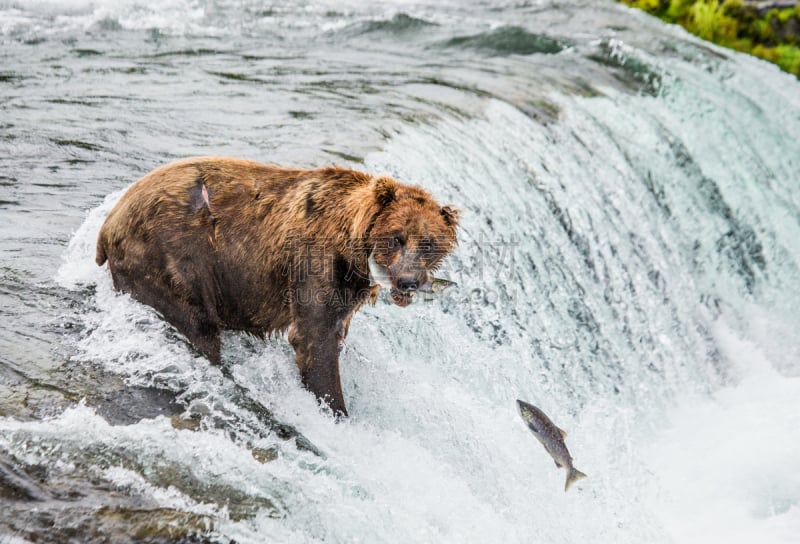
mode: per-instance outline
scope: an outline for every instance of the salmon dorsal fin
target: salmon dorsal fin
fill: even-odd
[[[557,429],[561,436],[562,440],[565,440],[567,437],[567,432],[562,429],[558,427],[557,428]]]

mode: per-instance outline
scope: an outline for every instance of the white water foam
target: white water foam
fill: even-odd
[[[727,357],[738,366],[740,377],[735,385],[722,388],[711,397],[681,399],[664,424],[664,430],[656,435],[653,442],[642,445],[642,453],[657,482],[649,502],[676,543],[704,543],[712,540],[734,544],[755,542],[794,543],[800,530],[800,440],[796,437],[800,424],[800,379],[779,374],[758,346],[744,339],[720,322],[715,331],[715,336]]]
[[[385,21],[400,11],[414,13],[421,10],[421,15],[437,20],[448,20],[429,5],[405,0],[383,0],[379,2],[319,0],[311,2],[264,5],[260,2],[229,2],[194,0],[162,0],[158,2],[142,2],[138,0],[28,0],[23,3],[5,0],[0,0],[0,36],[48,37],[79,31],[146,30],[156,29],[161,35],[228,36],[232,34],[270,32],[280,29],[295,30],[306,28],[318,29],[323,32],[335,31],[357,22],[376,20]]]
[[[0,35],[14,36],[19,35],[51,36],[78,30],[88,30],[97,25],[114,26],[127,29],[144,29],[157,28],[167,32],[182,34],[202,30],[208,32],[212,30],[202,25],[206,11],[195,0],[166,0],[150,4],[134,0],[69,0],[63,1],[41,0],[28,0],[22,5],[17,2],[0,2]]]

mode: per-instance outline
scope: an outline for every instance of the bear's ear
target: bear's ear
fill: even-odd
[[[440,212],[448,226],[457,226],[460,214],[460,210],[449,206],[443,206],[440,211]]]
[[[384,207],[396,199],[397,184],[393,179],[383,176],[375,179],[375,194],[376,200],[381,207]]]

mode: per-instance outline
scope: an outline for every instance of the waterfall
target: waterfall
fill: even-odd
[[[126,166],[126,175],[95,183],[91,209],[70,239],[52,285],[80,301],[61,306],[78,331],[63,340],[74,368],[93,368],[122,379],[126,387],[165,390],[203,423],[189,430],[164,414],[115,425],[88,399],[34,420],[0,417],[0,447],[28,464],[53,462],[78,480],[92,475],[133,496],[211,520],[213,539],[243,542],[790,542],[800,528],[800,267],[800,83],[759,60],[721,50],[620,6],[588,1],[555,10],[526,5],[502,13],[477,4],[475,15],[456,5],[368,6],[350,2],[338,12],[323,2],[256,15],[254,2],[173,3],[159,15],[178,25],[173,38],[158,36],[130,15],[141,8],[127,2],[117,15],[76,3],[72,23],[93,14],[115,33],[108,16],[129,32],[132,45],[172,39],[168,53],[126,53],[157,73],[154,88],[174,81],[158,63],[190,73],[175,92],[233,109],[227,117],[212,109],[162,124],[162,108],[178,107],[173,98],[147,97],[129,117],[135,155],[129,164],[122,148],[105,160]],[[341,353],[343,387],[351,417],[337,424],[302,387],[286,337],[262,341],[226,332],[222,352],[233,379],[198,355],[152,310],[113,290],[108,272],[94,265],[94,242],[103,220],[128,184],[154,166],[156,145],[174,143],[165,156],[208,148],[273,161],[301,154],[310,163],[331,155],[303,155],[306,146],[324,150],[340,132],[352,142],[334,153],[337,162],[423,186],[440,201],[462,208],[459,245],[438,274],[459,285],[401,310],[384,298],[357,313]],[[564,493],[564,477],[516,412],[516,398],[537,405],[563,429],[576,466],[589,476]],[[300,431],[321,456],[270,432],[235,397],[232,381],[278,420]],[[291,120],[268,126],[269,138],[247,110],[271,97],[292,110]],[[303,43],[290,41],[280,61],[257,47],[286,29],[307,34],[316,47],[298,54]],[[201,74],[186,59],[214,63]],[[603,21],[601,32],[586,21],[592,13]],[[241,9],[229,20],[222,16],[229,4]],[[155,144],[146,137],[163,128]]]

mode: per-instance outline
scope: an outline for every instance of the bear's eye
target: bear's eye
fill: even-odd
[[[403,245],[402,239],[398,236],[394,236],[391,241],[391,247],[394,248],[398,248]]]

